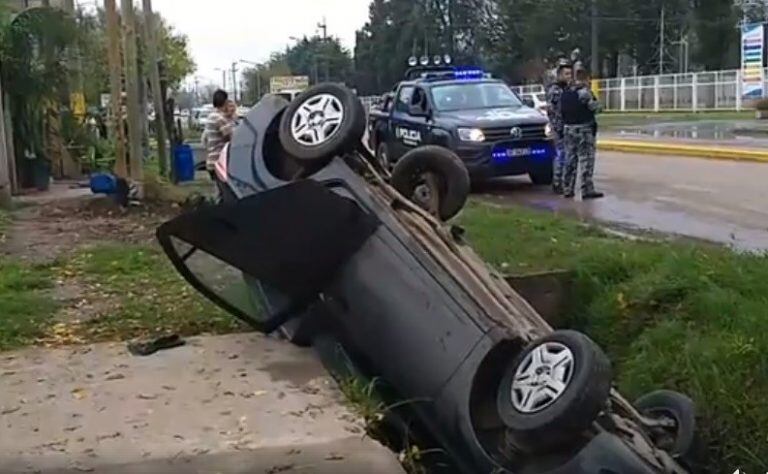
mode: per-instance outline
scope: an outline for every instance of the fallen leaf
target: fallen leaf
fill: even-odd
[[[87,393],[85,389],[83,388],[74,388],[71,393],[76,400],[82,400],[86,398],[87,397]]]

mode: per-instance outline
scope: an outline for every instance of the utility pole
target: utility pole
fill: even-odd
[[[660,28],[660,35],[659,58],[659,74],[664,74],[664,65],[665,43],[665,8],[663,5],[661,9]]]
[[[591,73],[593,78],[597,78],[600,74],[599,47],[599,33],[598,10],[598,0],[592,0],[591,11]]]
[[[115,174],[121,178],[128,178],[128,173],[125,149],[125,131],[123,126],[122,107],[122,66],[120,50],[120,30],[119,19],[116,8],[116,0],[105,0],[104,5],[106,14],[108,38],[108,57],[110,76],[110,93],[111,97],[110,104],[114,137],[116,138],[116,155]]]
[[[237,98],[238,93],[237,82],[237,62],[233,62],[231,66],[232,79],[233,91],[233,99],[236,103],[238,100],[238,96]]]
[[[227,87],[227,70],[222,68],[216,68],[217,71],[221,71],[222,73],[222,90],[226,91]]]
[[[325,17],[323,17],[323,19],[322,23],[318,23],[317,27],[323,31],[323,35],[322,38],[324,42],[327,40],[327,22]]]
[[[143,9],[145,20],[145,34],[148,57],[149,73],[155,112],[155,128],[158,147],[158,151],[159,169],[161,176],[167,176],[168,164],[168,157],[166,145],[165,120],[165,114],[161,91],[161,84],[158,66],[157,24],[155,15],[152,6],[152,0],[143,0]]]
[[[133,0],[121,0],[121,9],[123,21],[123,30],[126,94],[128,117],[129,155],[130,159],[129,166],[130,176],[137,186],[139,198],[143,197],[142,180],[143,182],[142,137],[138,77],[136,22]]]

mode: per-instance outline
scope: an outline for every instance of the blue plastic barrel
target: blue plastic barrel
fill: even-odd
[[[93,194],[104,194],[111,195],[115,193],[117,187],[116,178],[114,175],[107,173],[93,173],[90,178],[90,187]]]
[[[193,150],[190,146],[186,144],[175,146],[174,151],[174,166],[177,182],[187,182],[195,180],[195,167]]]

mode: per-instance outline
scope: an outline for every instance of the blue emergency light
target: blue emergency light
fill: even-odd
[[[481,79],[488,77],[487,73],[483,70],[478,68],[468,67],[454,67],[453,74],[455,79],[460,80],[464,79],[468,80],[472,80]]]

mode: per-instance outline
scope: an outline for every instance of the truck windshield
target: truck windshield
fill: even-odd
[[[434,104],[438,111],[450,111],[475,109],[511,107],[521,107],[522,103],[509,87],[501,83],[465,83],[436,86],[431,89]]]

